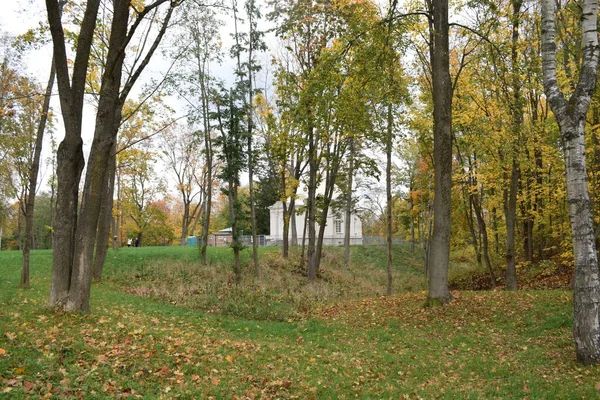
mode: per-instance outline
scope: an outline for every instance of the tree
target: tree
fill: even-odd
[[[396,11],[397,1],[390,1],[385,32],[381,35],[384,39],[381,57],[385,69],[383,87],[380,101],[386,110],[380,114],[385,114],[385,128],[381,140],[386,155],[385,172],[386,200],[386,236],[387,268],[387,286],[386,293],[389,297],[392,293],[392,266],[393,262],[392,251],[392,241],[393,229],[392,216],[393,212],[392,175],[392,158],[397,126],[396,110],[398,106],[407,95],[405,85],[402,81],[401,72],[400,55],[397,49],[399,40],[396,33],[401,29],[394,26],[392,17]]]
[[[164,0],[158,0],[138,11],[133,7],[135,18],[129,27],[130,2],[126,0],[114,0],[110,32],[98,98],[98,108],[94,138],[90,153],[80,210],[78,214],[79,183],[84,164],[81,135],[81,123],[84,91],[100,3],[99,0],[87,1],[77,40],[73,73],[69,74],[65,37],[58,0],[47,0],[46,4],[53,41],[60,101],[65,127],[65,138],[59,148],[57,171],[57,202],[56,235],[50,305],[64,308],[69,311],[88,312],[92,275],[94,251],[96,247],[98,224],[103,203],[106,199],[107,189],[111,176],[111,157],[122,115],[122,108],[129,93],[153,55],[165,32],[174,9],[180,2]],[[121,82],[125,60],[126,50],[143,21],[148,18],[152,21],[161,20],[157,11],[162,4],[169,4],[161,25],[145,55],[136,57],[137,62],[125,83]]]
[[[4,52],[4,56],[0,68],[0,73],[3,78],[1,84],[2,101],[0,108],[10,108],[9,120],[2,124],[2,134],[7,135],[5,140],[1,140],[0,146],[6,149],[8,158],[11,162],[12,178],[14,193],[18,195],[21,213],[24,217],[25,221],[23,240],[21,246],[23,255],[21,279],[20,286],[27,289],[30,285],[30,251],[34,244],[34,209],[44,132],[49,118],[50,100],[54,79],[54,69],[52,65],[48,83],[43,98],[37,94],[42,90],[38,84],[26,77],[20,76],[12,62],[11,58],[17,59],[19,54],[7,48]],[[13,41],[10,45],[14,47],[18,43]],[[10,98],[6,98],[7,93],[11,93]]]
[[[244,138],[245,131],[244,122],[246,111],[244,105],[245,91],[238,84],[237,87],[229,90],[222,88],[217,101],[217,111],[215,116],[217,120],[220,135],[215,144],[221,148],[217,156],[223,163],[219,177],[226,182],[226,188],[221,189],[228,199],[229,213],[229,220],[232,233],[232,241],[230,245],[234,253],[234,262],[233,266],[236,282],[241,282],[241,274],[240,253],[243,248],[239,233],[239,221],[241,206],[238,196],[240,185],[240,174],[246,165],[247,161],[244,147],[245,143]]]
[[[21,287],[29,288],[30,251],[34,244],[34,222],[33,218],[43,140],[47,122],[51,121],[50,108],[50,101],[55,78],[54,61],[51,61],[50,74],[43,99],[39,94],[40,88],[35,84],[29,86],[29,93],[22,92],[19,96],[14,97],[22,104],[30,103],[28,110],[22,109],[26,118],[32,120],[37,118],[37,126],[34,133],[33,126],[28,127],[29,132],[21,132],[26,135],[21,137],[22,144],[27,144],[29,149],[26,156],[27,162],[19,172],[21,192],[19,198],[21,205],[21,211],[25,219],[25,229],[22,247],[23,256],[21,282]],[[47,39],[44,33],[45,28],[42,24],[38,29],[28,31],[13,41],[10,46],[18,52],[6,50],[4,54],[3,70],[7,68],[6,59],[7,55],[12,52],[14,56],[42,43]],[[2,75],[8,79],[10,75],[3,71]],[[61,9],[65,2],[61,0]]]
[[[433,202],[433,233],[430,245],[431,250],[428,267],[429,277],[427,304],[431,305],[448,303],[452,298],[448,288],[448,270],[450,250],[451,215],[452,163],[452,84],[449,68],[449,33],[448,0],[433,0],[429,3],[430,9],[430,34],[431,46],[430,50],[432,81],[434,132],[434,138],[433,159],[435,171],[434,176],[434,186],[435,194]]]
[[[174,243],[176,236],[172,225],[169,220],[170,215],[173,205],[168,203],[168,199],[164,199],[152,202],[148,206],[148,223],[144,230],[144,245],[151,246],[168,246]]]
[[[206,172],[206,166],[202,164],[196,155],[202,151],[201,142],[195,134],[181,128],[176,128],[171,134],[163,136],[162,154],[163,158],[173,174],[175,178],[175,182],[183,205],[183,213],[181,217],[181,229],[180,244],[185,245],[187,241],[187,237],[195,232],[190,230],[199,214],[201,209],[205,208],[206,194],[205,188],[206,186],[205,182],[209,179]]]
[[[84,94],[88,64],[99,7],[100,0],[92,0],[87,2],[78,37],[72,71],[69,73],[65,36],[62,24],[59,0],[47,0],[46,4],[50,28],[53,40],[53,51],[61,109],[65,130],[65,137],[59,146],[57,160],[57,183],[56,216],[54,222],[55,233],[53,241],[54,250],[52,280],[49,302],[51,306],[65,306],[68,301],[74,254],[74,245],[78,208],[79,183],[84,163],[81,134],[81,129]]]
[[[282,184],[282,199],[284,203],[284,247],[287,242],[286,232],[290,222],[287,217],[293,206],[295,190],[288,190],[302,181],[307,189],[306,207],[307,211],[307,275],[310,280],[316,279],[319,269],[327,213],[333,208],[332,200],[343,168],[352,142],[359,146],[360,140],[357,135],[369,131],[370,120],[367,113],[368,98],[360,86],[365,80],[359,77],[362,72],[360,64],[359,47],[368,41],[365,36],[379,21],[373,3],[358,3],[342,2],[336,3],[299,1],[288,4],[278,4],[275,14],[282,19],[277,33],[286,42],[287,58],[282,60],[278,77],[282,110],[280,132],[286,135],[298,133],[299,140],[294,144],[302,149],[302,163],[294,170],[281,168]],[[306,165],[307,175],[294,181],[294,174],[301,169],[300,165]],[[280,151],[280,160],[288,160],[289,151]],[[290,210],[286,210],[287,200],[291,195]],[[347,184],[349,191],[352,185]]]
[[[232,49],[232,55],[236,58],[237,66],[235,71],[241,90],[246,92],[243,102],[246,113],[247,166],[249,182],[250,208],[250,216],[253,256],[253,261],[256,275],[259,276],[260,272],[258,261],[258,245],[256,223],[256,218],[254,184],[254,173],[255,163],[254,159],[253,138],[254,124],[253,119],[254,75],[261,68],[255,58],[255,53],[261,50],[265,50],[266,46],[262,40],[262,32],[257,30],[257,21],[261,16],[260,11],[253,0],[248,0],[245,4],[246,14],[248,18],[248,25],[249,29],[247,33],[241,33],[238,29],[238,18],[237,1],[233,0],[232,6],[234,21],[234,29],[233,36],[235,43]],[[242,63],[242,53],[247,53],[247,59]]]
[[[214,182],[217,170],[215,163],[213,144],[214,128],[211,122],[211,113],[214,109],[214,80],[211,69],[213,64],[220,61],[222,52],[219,35],[219,29],[223,24],[214,11],[208,8],[198,7],[193,3],[185,3],[183,21],[186,27],[175,44],[180,48],[176,51],[181,54],[180,62],[176,66],[177,70],[172,81],[181,98],[187,101],[189,113],[188,118],[189,124],[197,129],[197,133],[203,141],[203,152],[205,169],[203,190],[205,195],[205,199],[200,215],[202,230],[200,244],[200,253],[201,261],[205,266],[207,262],[206,253],[211,222]]]
[[[54,61],[51,62],[51,70],[46,89],[37,128],[33,157],[29,169],[29,180],[28,189],[26,194],[26,203],[24,208],[25,222],[25,244],[23,248],[23,263],[21,281],[21,286],[29,288],[30,250],[33,246],[34,230],[34,214],[35,200],[43,141],[44,134],[49,117],[50,103],[55,77]]]
[[[263,147],[265,156],[263,162],[271,175],[271,179],[278,183],[279,188],[278,193],[283,206],[283,232],[282,257],[287,259],[289,255],[289,245],[298,246],[298,236],[296,228],[296,201],[300,178],[304,173],[307,167],[305,138],[299,125],[295,118],[298,95],[298,89],[295,82],[297,77],[289,65],[291,61],[286,59],[285,64],[281,65],[276,73],[278,99],[277,104],[279,112],[274,112],[273,107],[269,105],[265,98],[257,96],[257,100],[261,99],[258,105],[258,112],[262,122],[264,143]]]
[[[155,206],[155,202],[159,194],[164,192],[164,184],[157,178],[154,168],[154,154],[149,150],[132,147],[119,153],[119,163],[122,169],[122,175],[121,180],[123,195],[122,201],[125,212],[133,220],[134,226],[130,231],[136,238],[136,242],[138,246],[143,246],[145,235],[156,218],[165,219],[157,215],[163,213],[161,209]]]
[[[597,19],[598,5],[597,0],[585,0],[582,5],[581,19],[582,45],[583,52],[577,84],[568,99],[559,86],[556,63],[556,46],[555,2],[548,0],[543,0],[542,5],[542,48],[544,88],[548,101],[557,121],[560,130],[566,167],[567,192],[575,263],[573,330],[577,360],[585,364],[600,364],[600,280],[594,226],[587,180],[585,142],[584,143],[586,116],[596,84],[599,56]]]
[[[245,5],[249,28],[246,45],[247,57],[246,65],[247,73],[247,88],[248,92],[247,99],[247,131],[248,167],[249,190],[250,200],[250,214],[253,257],[253,261],[256,275],[260,277],[260,272],[258,260],[258,247],[257,230],[256,207],[254,175],[255,161],[253,145],[254,124],[253,119],[253,100],[255,93],[253,76],[260,68],[255,58],[255,52],[266,50],[266,46],[262,39],[263,33],[257,29],[258,21],[261,17],[261,13],[254,0],[248,0]]]

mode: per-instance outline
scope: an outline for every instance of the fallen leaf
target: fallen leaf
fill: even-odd
[[[28,392],[33,390],[35,384],[29,381],[24,381],[23,383],[23,387],[24,391]]]

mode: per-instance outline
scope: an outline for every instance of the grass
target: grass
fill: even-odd
[[[250,250],[243,252],[242,284],[237,284],[231,269],[226,261],[231,252],[225,248],[211,249],[208,266],[201,265],[192,248],[170,248],[158,257],[152,257],[153,250],[125,249],[111,253],[112,259],[105,272],[106,279],[127,292],[210,313],[227,315],[258,320],[293,321],[304,319],[325,303],[384,295],[386,288],[385,254],[380,248],[360,247],[352,248],[356,259],[348,268],[344,267],[342,248],[336,247],[324,250],[323,267],[320,271],[321,279],[312,283],[307,282],[300,266],[300,253],[293,253],[289,262],[281,258],[279,248],[261,248],[261,277],[256,279],[254,269],[250,264]],[[425,282],[420,270],[418,253],[412,254],[404,247],[396,247],[395,256],[400,262],[393,268],[396,292],[401,293],[423,289]],[[121,251],[129,268],[121,268]]]
[[[215,398],[302,398],[326,399],[341,398],[552,399],[597,398],[600,376],[599,367],[584,367],[575,363],[571,332],[571,294],[566,291],[475,292],[455,290],[453,303],[440,308],[422,308],[425,297],[419,286],[420,264],[403,248],[397,249],[396,282],[404,293],[392,297],[364,296],[381,290],[381,249],[356,247],[353,265],[344,272],[340,249],[328,249],[321,287],[313,287],[268,249],[261,256],[263,270],[268,273],[259,281],[250,279],[250,266],[245,267],[244,283],[236,289],[243,292],[257,287],[276,296],[286,292],[279,286],[285,277],[294,297],[314,296],[316,306],[297,315],[294,301],[281,297],[286,310],[282,317],[269,317],[268,309],[281,299],[262,300],[263,294],[257,294],[253,304],[264,318],[241,317],[222,309],[210,311],[210,305],[180,303],[158,293],[134,294],[131,288],[152,287],[170,276],[173,287],[195,281],[218,280],[227,286],[227,253],[210,253],[212,264],[204,271],[197,266],[194,248],[155,248],[123,249],[111,254],[106,271],[107,281],[93,286],[91,315],[62,314],[45,308],[49,287],[50,252],[33,251],[32,290],[18,290],[20,255],[16,252],[0,252],[0,398]],[[233,302],[224,288],[218,303]],[[142,275],[126,284],[127,279]]]

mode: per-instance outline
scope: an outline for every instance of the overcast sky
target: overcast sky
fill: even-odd
[[[40,22],[46,23],[45,0],[2,0],[2,12],[0,12],[0,32],[17,36],[24,33],[29,29],[39,26]],[[25,57],[24,62],[28,74],[36,79],[40,84],[45,85],[47,81],[52,55],[51,43],[39,49],[31,52]],[[225,20],[221,33],[224,48],[225,58],[222,65],[214,65],[212,69],[214,74],[225,81],[227,85],[232,85],[234,80],[233,70],[235,65],[232,60],[228,60],[229,50],[233,42],[231,31],[233,24],[226,15],[219,17]],[[151,64],[147,67],[142,76],[140,84],[135,84],[138,88],[152,77],[158,80],[162,78],[164,72],[169,66],[168,60],[163,60],[158,51]],[[95,111],[92,106],[87,105],[84,109],[82,136],[84,141],[84,151],[87,155],[93,137]],[[55,95],[51,104],[56,116],[56,139],[60,142],[64,134],[60,112],[60,107],[57,96],[56,84],[54,90]],[[186,114],[185,101],[172,97],[166,101],[175,111],[174,119]],[[271,86],[264,81],[271,79],[265,77],[269,74],[265,68],[256,78],[256,84],[262,87]],[[47,188],[47,181],[49,174],[48,168],[43,165],[41,178],[43,187]],[[49,143],[47,134],[43,157],[44,161],[50,157]],[[266,67],[270,69],[269,56],[263,55],[259,58]],[[272,34],[267,39],[271,48],[276,41]],[[263,21],[258,29],[266,29],[267,23]],[[135,88],[130,98],[136,98]],[[246,28],[242,24],[238,29],[242,30]],[[262,9],[264,15],[267,11]]]

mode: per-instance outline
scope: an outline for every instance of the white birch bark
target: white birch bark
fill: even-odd
[[[582,13],[583,57],[578,84],[572,96],[567,100],[559,88],[556,70],[555,13],[553,0],[542,0],[542,50],[544,87],[548,102],[557,119],[561,135],[566,166],[567,194],[575,263],[573,330],[577,359],[584,364],[600,364],[600,283],[593,220],[587,182],[584,134],[585,118],[596,82],[599,52],[597,26],[597,0],[584,0]]]

